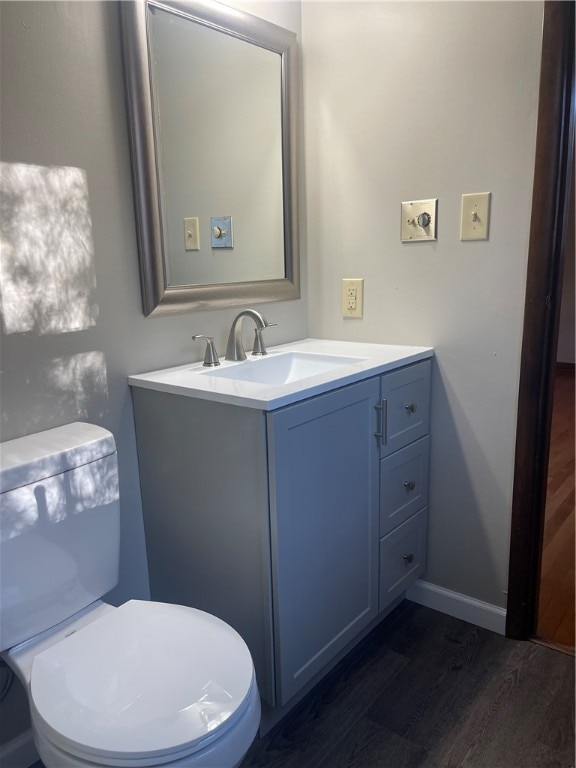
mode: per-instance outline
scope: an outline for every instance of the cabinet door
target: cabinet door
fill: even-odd
[[[379,380],[370,379],[268,414],[274,620],[277,694],[283,705],[341,651],[378,613],[378,453],[375,438],[375,406],[379,392]]]
[[[380,453],[382,457],[393,452],[428,433],[429,429],[430,380],[431,370],[430,359],[381,375],[381,401],[378,407],[381,413],[381,430],[382,435]]]

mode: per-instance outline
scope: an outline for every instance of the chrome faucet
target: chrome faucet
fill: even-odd
[[[206,367],[214,367],[220,365],[217,352],[214,344],[213,337],[204,335],[195,335],[191,337],[194,340],[202,340],[206,341],[206,345],[203,366]]]
[[[255,323],[255,340],[252,355],[265,355],[267,354],[264,342],[262,336],[262,332],[265,328],[277,325],[274,323],[268,323],[262,315],[258,311],[251,309],[247,309],[240,312],[235,318],[232,324],[228,340],[225,358],[226,360],[240,361],[246,359],[246,353],[243,346],[241,334],[242,321],[244,317],[250,317]]]

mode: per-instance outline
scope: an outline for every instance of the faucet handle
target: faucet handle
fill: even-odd
[[[263,328],[255,327],[255,336],[253,349],[252,354],[254,356],[259,356],[266,355],[267,351],[265,345],[262,335],[263,330],[266,328],[273,327],[279,325],[276,323],[269,323]]]
[[[219,366],[220,364],[218,356],[212,336],[202,335],[195,335],[191,338],[194,340],[202,340],[207,341],[203,366],[208,367],[212,367]]]

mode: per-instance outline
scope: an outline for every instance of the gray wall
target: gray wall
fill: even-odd
[[[194,333],[213,334],[221,354],[235,310],[193,313],[163,318],[144,318],[141,305],[126,114],[124,99],[117,3],[109,2],[4,2],[0,3],[1,41],[1,122],[3,177],[3,223],[11,218],[10,205],[17,199],[27,213],[19,235],[3,230],[1,287],[5,313],[2,334],[2,441],[76,420],[90,421],[110,429],[116,437],[119,455],[122,520],[120,583],[109,598],[113,603],[149,595],[138,469],[130,392],[125,379],[130,374],[201,359],[202,349],[190,340]],[[260,306],[267,318],[280,324],[268,334],[272,344],[307,336],[305,269],[302,300]],[[299,33],[299,5],[260,6],[271,18]],[[9,713],[16,707],[11,693],[0,711],[7,739],[11,734]],[[59,217],[68,220],[67,234],[57,228]],[[34,166],[23,170],[19,164]]]
[[[509,540],[519,371],[535,145],[543,7],[542,2],[333,2],[304,2],[303,29],[308,217],[309,283],[310,336],[434,346],[436,354],[433,382],[429,547],[429,565],[424,579],[434,585],[502,608],[506,605]],[[438,197],[438,242],[401,244],[400,240],[400,202]],[[491,231],[489,241],[460,242],[461,194],[492,191]],[[339,304],[340,281],[346,277],[365,277],[364,319],[342,319]]]
[[[84,326],[71,331],[72,324],[60,332],[49,316],[56,312],[66,313],[66,305],[40,305],[40,315],[32,329],[2,334],[2,440],[8,439],[81,418],[108,427],[116,436],[119,450],[123,512],[123,551],[121,580],[116,599],[148,594],[131,402],[126,378],[129,374],[201,359],[202,348],[190,340],[194,333],[212,333],[222,353],[235,310],[204,312],[161,318],[144,318],[141,307],[126,116],[121,65],[117,5],[105,2],[2,2],[2,161],[6,164],[30,164],[43,167],[78,168],[84,172],[91,227],[85,237],[91,240],[91,262],[84,271],[94,273],[96,284],[90,297],[93,310]],[[262,311],[279,325],[269,336],[273,343],[305,337],[307,331],[306,302],[302,300],[261,306]],[[48,238],[41,203],[36,206],[31,193],[31,224],[38,239]],[[26,288],[42,297],[47,277],[39,267]],[[71,280],[60,262],[55,284],[65,289]],[[20,291],[19,276],[7,272],[1,288],[4,294],[12,282]],[[58,251],[58,239],[51,246]],[[9,252],[3,242],[4,257]]]

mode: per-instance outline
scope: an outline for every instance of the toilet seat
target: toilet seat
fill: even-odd
[[[192,608],[153,602],[129,601],[69,635],[34,658],[30,684],[32,717],[37,730],[54,745],[69,753],[98,764],[157,765],[200,751],[219,739],[241,719],[253,698],[256,685],[251,657],[243,640],[232,628],[215,617]]]

